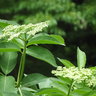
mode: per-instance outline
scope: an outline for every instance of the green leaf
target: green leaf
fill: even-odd
[[[38,73],[33,73],[35,74],[31,74],[23,78],[22,82],[21,83],[22,86],[31,86],[37,84],[41,82],[45,79],[47,78],[47,77],[43,75]]]
[[[27,51],[26,53],[29,55],[39,59],[45,61],[55,67],[57,67],[57,65],[55,59],[53,55],[48,49],[38,46],[34,46],[27,48],[26,52]]]
[[[0,91],[0,96],[4,96],[3,95]]]
[[[84,96],[96,96],[96,91],[94,90],[92,91],[91,91],[85,94]]]
[[[69,61],[65,59],[62,59],[58,58],[59,61],[65,66],[69,68],[69,67],[73,67],[74,65]]]
[[[15,93],[16,93],[15,84],[15,79],[11,76],[1,76],[0,74],[0,92],[3,93],[7,93],[5,92],[12,93],[10,92]]]
[[[0,19],[0,27],[3,28],[9,25],[13,25],[18,24],[16,22],[12,21],[11,21]]]
[[[22,91],[22,95],[25,96],[34,96],[36,95],[32,94],[32,92],[26,91]]]
[[[54,88],[58,88],[56,89],[60,90],[66,94],[67,94],[69,89],[67,85],[58,80],[54,79],[50,79],[52,80],[52,83],[51,83],[53,87]]]
[[[17,94],[18,93],[8,92],[4,92],[3,95],[0,95],[1,96],[21,96]]]
[[[39,87],[40,89],[43,88],[48,88],[52,87],[52,86],[51,82],[52,84],[51,78],[45,78],[47,79],[43,79],[45,80],[39,83]]]
[[[78,48],[77,49],[77,64],[79,69],[83,68],[84,66],[85,68],[86,60],[86,54]]]
[[[53,94],[46,95],[49,96],[65,96],[65,95],[57,93],[53,93]]]
[[[68,87],[66,86],[70,83],[65,83],[65,79],[61,80],[56,78],[50,77],[45,79],[43,79],[45,80],[39,83],[39,87],[40,89],[45,88],[52,88],[50,87],[57,88],[59,90],[60,90],[67,94],[68,92]],[[67,82],[67,81],[66,80],[66,82]]]
[[[5,27],[9,25],[11,25],[5,20],[1,20],[0,18],[0,27],[4,28]]]
[[[28,46],[34,44],[52,44],[65,45],[64,39],[60,36],[56,35],[47,35],[41,34],[43,35],[39,34],[41,35],[37,35],[30,39],[27,45]]]
[[[52,37],[57,40],[59,41],[57,42],[61,42],[61,45],[65,45],[65,41],[64,40],[61,36],[57,35],[49,35]]]
[[[6,75],[11,72],[14,68],[16,64],[17,54],[16,52],[6,52],[2,53],[2,55],[0,57],[0,66],[2,70]]]
[[[84,87],[86,88],[75,89],[77,90],[72,91],[71,96],[87,96],[89,95],[84,95],[90,92],[92,90],[89,88]]]
[[[72,81],[68,78],[62,77],[61,76],[57,78],[53,78],[50,80],[54,81],[58,81],[64,84],[69,85],[70,85]]]
[[[34,96],[34,93],[37,91],[31,88],[33,87],[28,88],[30,87],[26,87],[20,86],[18,89],[18,90],[20,94],[20,96]],[[36,96],[36,95],[35,94],[35,96]]]
[[[89,69],[96,70],[96,66],[92,67],[88,67],[91,68]]]
[[[26,91],[33,92],[33,93],[37,91],[36,90],[39,88],[34,89],[33,86],[36,86],[37,88],[37,85],[33,85],[31,88],[23,86],[21,88],[22,91]]]
[[[23,49],[24,47],[24,43],[21,39],[17,38],[15,38],[11,41],[14,43],[18,46]]]
[[[56,88],[45,88],[38,90],[39,91],[35,94],[37,95],[48,94],[48,96],[50,96],[50,94],[54,94],[55,93],[60,94],[58,96],[60,95],[61,96],[61,95],[66,96],[67,96],[65,93],[60,90],[59,90]]]
[[[20,51],[20,49],[16,44],[9,42],[4,42],[0,43],[0,52],[9,52]]]

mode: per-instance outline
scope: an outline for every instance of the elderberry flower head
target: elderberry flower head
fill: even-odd
[[[6,26],[2,31],[3,33],[4,34],[0,35],[0,39],[5,38],[3,37],[8,37],[8,41],[20,36],[25,33],[28,35],[34,35],[39,32],[42,31],[43,28],[48,27],[48,21],[44,22],[43,22],[35,24],[29,23],[31,24],[23,25],[10,25]]]
[[[75,82],[73,83],[80,83],[85,82],[86,85],[90,87],[92,86],[95,87],[96,85],[96,73],[94,74],[95,71],[91,70],[93,69],[85,68],[81,68],[79,71],[78,67],[72,67],[68,68],[60,66],[58,66],[56,70],[52,70],[52,74],[54,74],[56,76],[62,76],[62,77],[71,79]]]

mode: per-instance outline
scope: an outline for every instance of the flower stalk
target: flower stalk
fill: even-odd
[[[17,82],[17,87],[21,86],[20,85],[20,82],[22,79],[24,72],[25,63],[26,53],[26,49],[27,45],[26,47],[27,43],[26,38],[26,34],[25,34],[24,47],[21,58],[20,63],[18,75]]]
[[[70,94],[73,84],[73,80],[72,80],[68,91],[68,95],[66,96],[70,96]]]

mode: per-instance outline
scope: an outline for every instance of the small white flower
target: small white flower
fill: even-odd
[[[57,69],[58,70],[62,70],[62,66],[58,66]]]
[[[47,21],[45,22],[43,22],[35,24],[30,24],[32,23],[25,25],[9,25],[2,30],[3,34],[1,36],[0,34],[0,39],[5,38],[3,37],[8,37],[8,40],[11,40],[20,36],[25,33],[29,35],[29,36],[34,35],[39,32],[42,31],[43,28],[48,27],[48,23],[50,22]]]

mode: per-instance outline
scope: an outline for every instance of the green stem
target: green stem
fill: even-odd
[[[18,88],[20,96],[23,96],[22,92],[20,88]]]
[[[25,63],[26,53],[26,39],[24,42],[24,47],[21,58],[20,63],[18,75],[17,80],[17,87],[19,87],[20,86],[20,82],[22,79],[24,72]]]
[[[72,79],[70,86],[67,96],[69,96],[73,85],[73,81]]]

